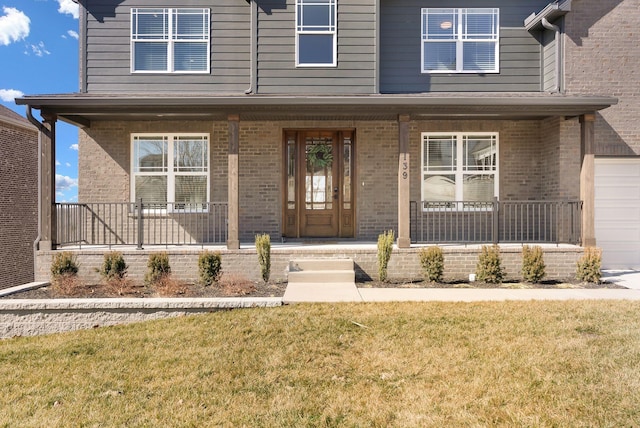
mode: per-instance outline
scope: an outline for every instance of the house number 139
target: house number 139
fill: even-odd
[[[403,161],[402,164],[402,178],[406,180],[408,177],[408,171],[407,173],[408,167],[408,162],[406,159],[406,153]]]

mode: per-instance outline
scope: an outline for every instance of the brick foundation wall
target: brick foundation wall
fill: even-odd
[[[27,129],[28,123],[23,127],[10,124],[0,120],[0,289],[18,285],[33,281],[34,273],[33,243],[37,236],[38,202],[37,178],[38,174],[38,138],[36,129]]]
[[[290,260],[304,258],[347,258],[355,260],[356,274],[360,279],[377,279],[377,250],[373,244],[370,249],[356,249],[335,247],[307,249],[272,248],[271,259],[271,279],[275,281],[286,280],[286,270]],[[565,246],[561,247],[544,246],[544,254],[548,279],[566,279],[575,277],[576,263],[583,253],[583,249],[579,247]],[[445,278],[451,280],[456,279],[467,280],[470,273],[474,273],[480,250],[478,246],[468,247],[450,247],[443,247],[445,259]],[[229,250],[222,248],[212,249],[221,252],[223,272],[237,274],[251,280],[260,280],[260,272],[255,249]],[[421,270],[418,256],[419,246],[408,249],[394,249],[388,269],[390,279],[414,279],[421,278]],[[192,283],[198,279],[197,259],[201,250],[197,248],[168,250],[172,272],[177,279]],[[97,271],[103,260],[103,252],[99,250],[75,250],[79,264],[79,276],[83,282],[96,283],[101,279]],[[125,261],[129,265],[128,277],[137,282],[143,282],[150,253],[164,250],[122,250]],[[521,247],[517,245],[501,246],[501,253],[507,279],[520,279],[521,262]],[[37,281],[49,281],[51,261],[55,251],[40,251],[37,256],[38,262]]]

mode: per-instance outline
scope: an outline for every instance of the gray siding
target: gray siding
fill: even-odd
[[[295,0],[269,0],[259,2],[258,35],[258,92],[264,94],[362,94],[375,92],[376,48],[376,6],[373,0],[338,0],[337,37],[337,67],[295,67]]]
[[[142,0],[91,0],[83,2],[87,8],[87,48],[85,64],[86,70],[86,91],[92,93],[189,92],[224,93],[241,93],[250,86],[250,6],[243,0],[182,0],[178,3],[174,0],[156,0],[152,3]],[[168,74],[131,73],[130,56],[130,8],[135,7],[211,7],[211,74]]]
[[[540,44],[523,26],[524,19],[533,12],[538,12],[548,4],[548,0],[531,0],[514,2],[510,0],[497,1],[465,0],[453,0],[447,2],[446,7],[500,7],[500,72],[496,74],[421,74],[421,7],[443,7],[443,2],[435,0],[382,0],[380,15],[380,93],[410,93],[433,92],[468,91],[490,92],[540,91],[541,71],[541,61]]]
[[[556,74],[555,73],[556,67],[555,52],[556,44],[555,37],[555,32],[551,31],[544,31],[542,34],[542,87],[543,91],[549,92],[554,90],[556,82],[555,79]]]

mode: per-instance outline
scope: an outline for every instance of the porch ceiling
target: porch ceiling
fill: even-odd
[[[303,96],[169,94],[140,95],[132,94],[103,95],[85,94],[65,94],[22,97],[15,100],[18,105],[28,105],[44,113],[57,115],[58,119],[88,128],[92,120],[124,120],[193,119],[226,120],[229,115],[239,115],[241,121],[265,120],[396,120],[399,114],[410,115],[412,119],[537,119],[554,116],[576,116],[601,110],[617,103],[617,99],[613,97],[589,95],[566,95],[535,93],[431,93],[427,94],[408,94],[343,95],[337,96],[309,95]]]

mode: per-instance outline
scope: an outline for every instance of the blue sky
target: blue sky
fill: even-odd
[[[78,6],[70,0],[0,0],[0,103],[24,116],[26,110],[24,106],[16,106],[14,99],[23,95],[34,95],[78,92]],[[78,132],[76,128],[58,120],[57,125],[56,164],[56,201],[77,202],[77,179],[78,175],[77,154]],[[33,110],[37,117],[38,110]]]

